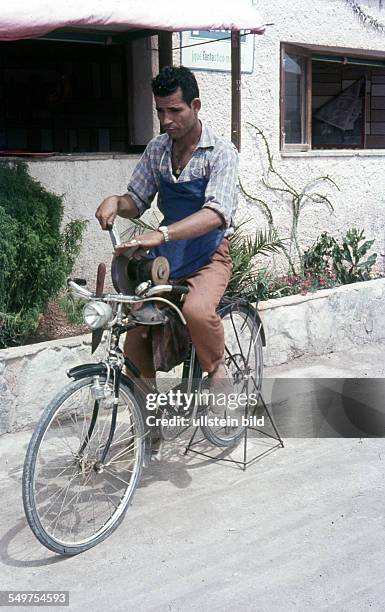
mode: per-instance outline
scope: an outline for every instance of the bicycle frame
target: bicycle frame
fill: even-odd
[[[110,449],[114,436],[116,425],[117,407],[119,399],[119,389],[122,376],[131,389],[136,388],[142,396],[151,393],[157,392],[156,387],[151,385],[142,378],[138,369],[123,353],[119,346],[120,335],[138,327],[140,323],[133,321],[123,311],[124,304],[133,304],[147,302],[158,302],[171,306],[185,325],[186,322],[180,309],[171,301],[156,294],[161,293],[175,291],[175,286],[168,285],[147,286],[141,296],[117,294],[96,295],[83,288],[73,281],[69,281],[68,285],[74,294],[93,302],[103,302],[112,305],[115,309],[113,319],[105,328],[109,334],[106,359],[97,364],[86,364],[73,368],[66,372],[68,376],[75,379],[84,376],[87,372],[95,378],[93,389],[95,399],[93,412],[90,424],[80,447],[78,455],[81,459],[93,432],[98,415],[99,407],[99,400],[110,393],[110,384],[112,383],[114,397],[109,434],[99,464],[99,469],[101,469]],[[183,391],[189,393],[194,392],[194,374],[197,368],[197,362],[194,348],[192,345],[189,357],[183,364],[183,381],[187,381]],[[192,419],[197,415],[198,406],[194,404]],[[100,381],[100,375],[105,376],[105,382],[101,386]],[[126,370],[126,375],[122,374],[124,365]],[[180,292],[182,287],[178,287]]]

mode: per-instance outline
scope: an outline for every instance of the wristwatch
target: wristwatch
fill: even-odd
[[[158,231],[159,231],[163,234],[165,243],[169,242],[169,231],[167,226],[160,226],[159,228],[158,226]]]

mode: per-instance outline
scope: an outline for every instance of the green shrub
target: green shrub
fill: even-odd
[[[63,204],[62,197],[50,193],[28,174],[28,168],[24,162],[4,160],[0,162],[0,348],[19,344],[36,329],[39,316],[43,311],[49,299],[64,285],[80,247],[81,239],[86,221],[73,221],[67,225],[61,234],[60,229],[63,216]]]
[[[342,244],[339,244],[337,240],[326,232],[320,235],[317,240],[303,255],[302,263],[304,272],[309,272],[320,275],[332,271],[335,276],[336,284],[347,284],[367,280],[371,278],[371,271],[376,262],[377,256],[375,252],[366,259],[365,258],[369,250],[374,244],[374,240],[365,240],[364,231],[356,228],[350,228],[342,239]]]
[[[340,285],[362,281],[379,276],[373,273],[372,269],[376,262],[377,256],[376,252],[367,257],[368,250],[373,246],[374,240],[366,240],[363,231],[355,228],[350,228],[340,242],[326,232],[322,233],[311,247],[305,251],[301,259],[301,270],[298,274],[291,271],[283,275],[278,275],[273,268],[265,267],[256,269],[253,257],[257,254],[282,251],[282,243],[275,234],[269,234],[257,233],[253,239],[244,236],[237,230],[234,237],[230,243],[230,251],[233,261],[233,275],[228,286],[227,295],[232,298],[241,297],[252,302],[311,292]]]

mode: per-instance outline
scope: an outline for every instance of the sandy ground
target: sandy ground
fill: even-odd
[[[30,531],[23,514],[20,483],[24,456],[30,432],[0,436],[0,486],[1,496],[0,525],[0,589],[70,590],[70,610],[155,611],[299,611],[316,610],[350,611],[383,610],[385,595],[385,509],[384,476],[385,446],[381,437],[329,438],[288,437],[284,447],[266,455],[244,472],[235,464],[214,462],[198,455],[183,455],[185,442],[168,443],[144,472],[141,484],[123,523],[109,539],[84,554],[70,558],[59,557],[42,547]],[[363,348],[351,363],[341,355],[268,370],[267,376],[294,376],[295,365],[300,376],[332,376],[331,369],[349,372],[355,376],[383,376],[384,346]],[[267,449],[267,441],[253,434],[249,441],[249,457]],[[240,459],[241,448],[231,456]],[[211,450],[204,441],[200,449]]]

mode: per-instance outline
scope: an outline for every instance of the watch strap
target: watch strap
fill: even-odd
[[[165,243],[169,242],[169,231],[167,226],[161,226],[158,228],[158,232],[159,231],[163,234]]]

